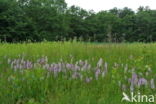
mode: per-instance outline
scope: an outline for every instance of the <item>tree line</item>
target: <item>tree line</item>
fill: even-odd
[[[82,8],[75,6],[67,7],[65,0],[0,0],[0,41],[15,42],[28,41],[28,40],[32,41],[37,42],[45,40],[49,41],[53,41],[72,40],[76,38],[83,41],[112,42],[151,42],[156,41],[156,10],[152,10],[148,7],[139,7],[137,11],[133,11],[133,10],[127,7],[121,9],[115,8],[105,11],[101,11],[97,13],[93,11],[88,11]]]

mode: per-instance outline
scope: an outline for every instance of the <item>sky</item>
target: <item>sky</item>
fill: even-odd
[[[151,10],[152,9],[156,9],[156,0],[64,0],[67,2],[68,6],[74,5],[79,6],[82,8],[86,9],[87,10],[94,10],[96,12],[103,10],[108,10],[113,8],[116,7],[122,9],[120,8],[128,7],[134,10],[138,10],[136,9],[140,6],[149,6]]]

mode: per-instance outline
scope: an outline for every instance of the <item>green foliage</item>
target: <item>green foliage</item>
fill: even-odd
[[[21,42],[29,40],[36,42],[46,40],[50,41],[65,40],[70,40],[76,38],[84,41],[113,42],[138,42],[136,41],[143,42],[151,42],[156,41],[156,28],[155,30],[156,22],[156,10],[150,10],[149,7],[139,7],[137,12],[132,11],[131,9],[126,7],[122,9],[113,8],[107,11],[101,11],[95,14],[94,11],[87,11],[79,7],[73,6],[67,8],[67,3],[63,0],[6,0],[0,0],[0,40],[10,42]]]
[[[137,73],[144,73],[150,68],[152,72],[147,78],[153,78],[155,71],[156,66],[155,62],[156,58],[156,44],[145,44],[141,43],[125,44],[114,44],[110,43],[106,44],[100,44],[69,42],[45,42],[47,43],[11,44],[5,44],[1,43],[0,46],[0,100],[2,104],[64,104],[112,104],[116,103],[120,104],[124,104],[127,102],[121,102],[122,94],[122,90],[118,87],[118,82],[129,84],[125,79],[125,74],[128,78],[132,77],[130,71],[134,68]],[[25,70],[19,70],[15,71],[8,66],[7,62],[9,58],[13,59],[22,56],[26,59],[34,61],[39,58],[43,56],[48,56],[48,63],[52,63],[57,62],[61,59],[64,62],[74,62],[78,60],[88,60],[92,66],[96,66],[97,62],[101,57],[104,61],[108,63],[108,74],[104,77],[98,80],[94,80],[90,83],[86,83],[82,80],[67,80],[65,76],[61,75],[56,78],[51,74],[47,73],[47,71],[41,68]],[[143,88],[140,93],[147,94],[155,94],[156,90],[155,89],[151,91],[147,88]],[[128,72],[124,73],[124,67],[127,63],[127,71]],[[91,76],[95,76],[91,73],[87,73],[85,74]],[[126,88],[129,89],[129,87]]]

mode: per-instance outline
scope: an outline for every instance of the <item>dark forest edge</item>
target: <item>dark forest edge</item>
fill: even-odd
[[[139,7],[137,11],[133,11],[133,10],[127,7],[122,9],[114,8],[110,10],[106,11],[101,11],[97,13],[93,11],[88,11],[76,6],[67,7],[66,1],[62,0],[0,0],[0,41],[13,42],[21,42],[25,41],[38,42],[46,40],[49,41],[67,41],[75,39],[83,41],[100,42],[152,42],[156,41],[156,10],[152,10],[148,7]]]

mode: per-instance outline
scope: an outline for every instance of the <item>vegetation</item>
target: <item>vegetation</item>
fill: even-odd
[[[1,43],[0,46],[0,98],[1,104],[112,104],[116,103],[121,104],[136,104],[134,103],[129,103],[125,101],[121,102],[123,90],[128,95],[130,91],[134,91],[136,94],[138,91],[142,94],[146,94],[148,95],[156,93],[155,86],[155,73],[156,63],[155,65],[156,57],[156,43],[146,44],[141,43],[123,44],[110,44],[112,43],[104,44],[82,43],[72,42],[48,42],[44,43],[15,44]],[[145,102],[141,104],[147,104]]]
[[[97,13],[93,11],[87,11],[79,7],[74,6],[68,7],[64,0],[0,0],[0,103],[3,104],[117,104],[134,104],[138,102],[131,102],[122,101],[123,94],[128,94],[129,96],[131,91],[135,94],[152,95],[156,93],[155,77],[156,78],[155,72],[156,64],[155,65],[156,57],[156,43],[137,43],[140,42],[152,42],[156,41],[156,10],[152,10],[147,7],[139,7],[137,11],[134,11],[126,7],[122,9],[114,8],[107,11],[101,11]],[[142,104],[147,104],[146,98],[142,101]],[[117,42],[120,44],[115,44]]]
[[[147,7],[139,7],[137,11],[133,11],[129,8],[125,7],[126,8],[120,9],[114,8],[108,11],[101,11],[97,13],[93,11],[87,11],[79,7],[74,6],[68,7],[64,0],[0,0],[0,37],[1,41],[14,42],[18,42],[30,40],[31,41],[41,41],[46,40],[50,41],[65,40],[71,40],[75,38],[85,41],[111,42],[151,42],[156,41],[156,10],[151,10]]]

